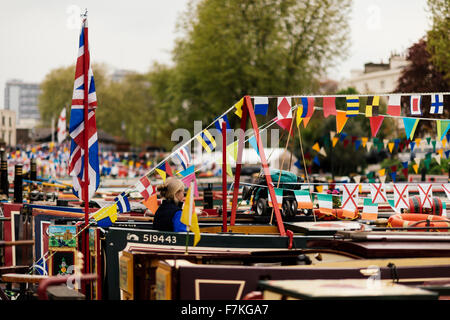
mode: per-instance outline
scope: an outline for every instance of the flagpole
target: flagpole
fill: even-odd
[[[84,223],[85,227],[88,226],[89,220],[89,149],[89,138],[88,115],[88,101],[89,85],[88,78],[90,58],[89,54],[88,41],[87,14],[87,9],[83,15],[84,21],[83,25],[84,31],[84,76],[84,123],[85,127],[84,134],[84,173],[83,196],[85,203],[85,216]],[[85,274],[89,273],[89,230],[87,227],[84,233],[84,245],[83,249],[84,259],[84,272]]]

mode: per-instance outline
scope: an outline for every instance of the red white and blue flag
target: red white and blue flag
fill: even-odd
[[[97,106],[97,100],[94,79],[91,67],[87,37],[88,26],[87,25],[87,19],[84,19],[80,35],[78,55],[76,66],[74,86],[71,109],[69,132],[71,139],[71,144],[69,166],[69,174],[73,179],[73,193],[80,199],[84,201],[85,199],[83,188],[86,182],[84,160],[85,149],[88,148],[88,159],[89,164],[88,173],[88,201],[92,198],[100,183],[99,161],[98,156],[99,152],[95,114],[95,110]],[[84,119],[85,90],[87,86],[88,90],[88,95],[87,99],[88,107],[88,120]],[[88,70],[87,74],[88,82],[86,87],[85,83],[85,61]],[[85,135],[88,135],[88,146],[85,145]]]
[[[175,152],[175,155],[180,164],[182,165],[183,169],[187,169],[190,166],[191,162],[191,155],[188,147],[186,146],[184,146],[180,148]]]

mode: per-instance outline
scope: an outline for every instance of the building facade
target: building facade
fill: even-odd
[[[404,56],[396,55],[392,55],[389,60],[389,63],[366,63],[364,66],[364,70],[352,70],[350,78],[341,82],[340,87],[342,89],[353,87],[361,94],[376,93],[390,93],[394,91],[397,86],[398,79],[399,79],[403,70],[409,63]]]
[[[19,128],[31,128],[36,126],[40,120],[40,114],[38,108],[38,98],[41,92],[40,85],[35,83],[26,83],[19,80],[11,80],[6,82],[4,100],[4,109],[14,111],[16,116],[16,126]]]
[[[12,147],[16,146],[16,112],[9,110],[0,110],[0,143],[4,143],[8,146],[12,146]]]

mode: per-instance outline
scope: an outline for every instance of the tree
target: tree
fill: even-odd
[[[433,25],[431,30],[427,34],[427,49],[431,56],[430,58],[432,62],[443,75],[449,86],[450,82],[450,43],[449,39],[450,31],[450,0],[428,0],[428,6],[432,15],[432,21]]]
[[[41,84],[41,93],[38,102],[38,109],[39,109],[43,125],[50,126],[52,119],[57,119],[63,107],[67,108],[68,120],[70,117],[70,107],[72,99],[74,82],[75,66],[72,65],[67,67],[61,67],[50,71],[46,76]],[[93,70],[98,100],[101,106],[102,92],[106,76],[106,67],[103,65],[93,65]]]
[[[189,111],[180,121],[185,125],[192,127],[193,119],[202,119],[209,121],[230,107],[244,95],[287,95],[313,91],[317,86],[317,79],[334,63],[345,56],[348,46],[348,18],[350,11],[350,1],[326,0],[303,1],[293,0],[262,0],[256,1],[224,0],[204,0],[191,3],[178,29],[184,33],[177,41],[173,54],[175,65],[173,105],[186,107]],[[272,117],[277,111],[272,109],[271,113]]]
[[[407,60],[411,63],[404,68],[398,82],[395,92],[404,93],[418,92],[419,93],[448,92],[450,89],[450,82],[446,82],[444,79],[444,74],[433,64],[430,53],[427,50],[427,41],[423,38],[408,49]],[[416,136],[427,132],[433,134],[437,131],[434,127],[434,121],[420,121],[416,130]],[[429,108],[424,106],[431,104],[431,98],[428,96],[424,96],[422,107],[422,112],[424,117],[434,117],[429,115]],[[444,112],[443,117],[448,118],[450,113],[448,109],[444,108]],[[409,105],[407,101],[406,102],[407,97],[403,97],[403,105]]]

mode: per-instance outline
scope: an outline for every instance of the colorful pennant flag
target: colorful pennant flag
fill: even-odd
[[[243,113],[242,109],[244,101],[244,98],[241,98],[234,106],[235,110],[236,109],[235,113],[240,119],[242,116],[242,111]]]
[[[320,146],[318,142],[316,142],[312,147],[312,149],[316,151],[317,152],[321,151],[320,150]]]
[[[125,193],[126,192],[122,192],[121,194],[114,198],[114,202],[115,201],[117,205],[117,209],[119,213],[123,213],[131,211],[130,203],[129,202],[128,198]]]
[[[314,97],[301,97],[301,105],[299,106],[297,111],[301,118],[309,118],[313,115],[314,109]]]
[[[333,195],[331,194],[323,194],[320,193],[316,194],[318,202],[319,208],[320,213],[327,215],[333,215]]]
[[[389,97],[387,110],[387,114],[391,115],[392,116],[400,116],[401,114],[401,95],[390,95]]]
[[[205,129],[196,137],[199,142],[208,153],[211,153],[214,148],[216,147],[216,143],[214,138],[213,137],[207,129]]]
[[[195,208],[195,204],[193,191],[194,187],[194,183],[191,182],[190,186],[187,192],[186,199],[183,205],[180,221],[188,227],[188,231],[191,230],[194,232],[194,246],[197,245],[201,238],[199,225],[197,216]]]
[[[337,110],[336,121],[336,132],[340,134],[345,125],[348,119],[345,111],[343,111]]]
[[[443,112],[443,94],[432,94],[431,97],[431,101],[430,114],[442,114]]]
[[[259,150],[257,144],[257,142],[255,136],[252,136],[248,141],[249,143],[257,153],[258,155],[259,157],[260,155]]]
[[[92,215],[92,219],[93,217],[97,223],[98,226],[104,228],[111,226],[117,219],[117,204],[115,203],[110,206],[108,206],[101,208]]]
[[[285,130],[290,130],[292,119],[291,98],[289,97],[278,97],[277,100],[278,104],[277,111],[277,118],[275,121],[279,126]]]
[[[151,185],[150,180],[146,177],[148,176],[143,176],[138,182],[136,186],[136,188],[141,195],[143,196],[144,200],[147,200],[151,195],[155,193],[155,187]]]
[[[401,211],[401,209],[406,208],[410,207],[409,206],[408,202],[409,196],[408,184],[392,184],[393,188],[394,196],[394,207],[397,211]]]
[[[307,190],[294,190],[294,194],[297,202],[298,208],[299,210],[304,209],[313,209],[313,204],[311,200],[310,192]]]
[[[165,183],[166,177],[166,175],[173,176],[172,170],[169,164],[165,161],[157,167],[155,169],[161,177]]]
[[[266,115],[267,115],[269,103],[268,97],[255,97],[254,100],[254,110],[255,114]]]
[[[188,146],[184,146],[180,148],[175,152],[175,156],[179,163],[182,165],[183,169],[186,169],[190,165],[192,158],[191,160],[191,155]]]
[[[143,201],[143,204],[148,208],[151,213],[155,214],[158,207],[157,194],[153,194],[147,199]]]
[[[357,96],[347,96],[346,99],[347,108],[346,117],[355,117],[359,112],[359,97]]]
[[[373,116],[369,118],[371,130],[372,136],[372,137],[376,137],[376,135],[379,130],[384,119],[384,116]]]
[[[221,134],[222,132],[222,123],[225,122],[226,124],[226,129],[229,130],[231,129],[227,116],[227,115],[222,116],[224,117],[213,119],[215,120],[214,125],[215,123],[215,127]]]
[[[431,208],[433,207],[433,203],[432,196],[433,198],[432,189],[432,184],[418,184],[417,186],[419,190],[419,194],[421,202],[421,206],[424,208]]]
[[[372,202],[371,199],[367,198],[365,198],[364,201],[363,209],[361,215],[361,219],[366,220],[376,220],[378,215],[378,204]]]
[[[411,118],[405,118],[407,117],[403,118],[404,128],[405,126],[406,137],[410,139],[411,140],[413,140],[413,137],[419,121],[421,119]]]
[[[343,203],[342,208],[353,212],[358,208],[358,203],[357,205],[359,193],[358,192],[359,188],[359,184],[344,184],[343,187]]]
[[[335,103],[335,97],[324,97],[323,100],[323,113],[325,118],[326,118],[330,115],[337,115],[337,113]]]
[[[383,183],[372,183],[370,184],[371,196],[371,201],[374,203],[383,203],[387,202],[387,198],[385,186]]]
[[[419,95],[412,95],[410,98],[410,114],[413,115],[422,115],[421,106],[421,96]]]
[[[365,116],[368,117],[378,116],[379,110],[379,105],[380,97],[378,96],[369,96],[367,100]]]
[[[446,135],[450,127],[450,120],[438,120],[436,121],[437,131],[437,135],[439,139],[440,140],[442,141]]]
[[[276,199],[277,204],[279,209],[283,208],[282,207],[283,195],[283,189],[279,188],[274,188],[274,191]],[[270,195],[270,193],[268,190],[268,205],[271,207],[273,207],[273,203],[272,199]]]

